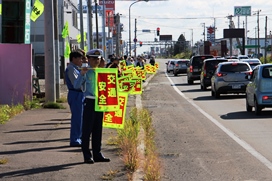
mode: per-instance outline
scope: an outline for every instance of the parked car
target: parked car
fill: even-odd
[[[187,68],[189,63],[189,59],[180,59],[176,61],[175,60],[173,71],[174,76],[176,76],[181,73],[185,73],[187,72]]]
[[[241,93],[245,93],[247,84],[249,83],[247,76],[252,74],[252,70],[248,63],[246,62],[222,62],[224,63],[219,63],[217,68],[214,74],[211,79],[211,95],[215,97],[215,98],[219,98],[220,94]]]
[[[200,87],[202,90],[206,90],[207,87],[211,86],[211,78],[213,75],[216,69],[218,64],[223,62],[227,62],[229,60],[225,58],[209,58],[211,59],[206,59],[203,61],[203,65],[201,70],[200,79]]]
[[[171,59],[173,60],[169,60],[166,64],[166,67],[167,73],[170,73],[170,71],[173,71],[175,59]]]
[[[262,64],[260,60],[257,58],[252,58],[248,59],[242,59],[239,61],[248,62],[252,69],[254,69],[257,65],[261,65]]]
[[[191,57],[188,68],[187,69],[187,80],[188,84],[193,84],[194,82],[194,80],[200,80],[201,69],[203,64],[203,62],[204,60],[209,58],[213,58],[213,56],[211,55],[201,55],[199,56],[195,56]]]
[[[253,70],[252,76],[248,76],[250,81],[246,88],[246,109],[249,113],[250,112],[252,111],[252,107],[254,107],[255,113],[256,115],[260,115],[262,110],[266,107],[272,107],[272,64],[263,64],[258,66]]]

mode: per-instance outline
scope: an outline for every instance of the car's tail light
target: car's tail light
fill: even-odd
[[[175,64],[176,67],[180,66],[178,65],[180,64]]]
[[[193,70],[193,66],[190,66],[190,71],[192,74]]]
[[[225,73],[222,73],[218,72],[217,75],[218,77],[222,77],[228,74]]]
[[[252,75],[252,71],[248,71],[250,72],[246,72],[246,75]]]
[[[262,100],[268,100],[269,98],[269,96],[262,96]]]

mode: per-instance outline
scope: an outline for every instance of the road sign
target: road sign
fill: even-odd
[[[234,9],[234,16],[251,16],[251,6],[235,6]]]

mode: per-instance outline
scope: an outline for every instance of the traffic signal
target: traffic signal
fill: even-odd
[[[157,31],[157,36],[160,36],[160,28],[158,26]]]
[[[142,46],[142,42],[140,40],[140,48]]]

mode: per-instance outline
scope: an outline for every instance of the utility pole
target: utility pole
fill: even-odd
[[[120,17],[119,13],[117,13],[116,18],[116,25],[117,29],[116,34],[116,56],[119,56],[120,54]]]
[[[229,20],[229,29],[233,29],[232,23],[233,25],[232,17],[234,16],[231,15],[227,17]],[[232,38],[229,39],[230,43],[230,56],[232,56]]]
[[[265,18],[265,52],[264,59],[264,63],[267,63],[267,15]]]
[[[259,30],[260,32],[259,25],[259,14],[261,11],[262,10],[258,10],[257,13],[257,19],[258,33],[258,48],[257,46],[258,50],[258,53],[257,58],[260,58],[260,43]]]
[[[204,28],[203,31],[203,37],[204,35],[203,43],[205,40],[205,23],[202,23]]]
[[[106,34],[105,30],[106,22],[105,24],[106,13],[105,0],[103,0],[103,11],[102,22],[102,26],[103,32],[102,30],[103,34],[102,39],[102,44],[103,56],[106,60]]]
[[[55,47],[55,64],[56,86],[55,84],[56,90],[56,99],[59,99],[60,97],[60,76],[59,53],[59,38],[58,23],[58,0],[54,0],[54,37],[55,43],[54,41]]]
[[[88,41],[89,39],[88,45],[89,49],[93,49],[93,25],[92,21],[93,17],[92,12],[92,7],[91,3],[92,5],[92,0],[88,0],[87,4],[88,8]]]
[[[83,51],[84,49],[84,36],[83,21],[83,13],[82,0],[79,0],[80,15],[80,30],[81,40],[80,38],[81,42],[80,40],[80,46]]]
[[[55,60],[54,40],[53,42],[54,36],[54,24],[52,20],[53,20],[53,4],[52,0],[47,0],[45,1],[44,2],[44,43],[45,61],[45,102],[56,102],[56,97],[55,80],[55,65],[54,58]]]
[[[97,0],[95,0],[95,11],[96,25],[96,43],[97,45],[96,47],[98,50],[99,46],[99,38],[98,23],[98,13],[97,8],[98,10],[98,5]]]
[[[135,39],[137,39],[137,20],[135,17]],[[136,43],[137,43],[135,40],[135,48],[134,51],[135,49],[134,56],[135,58],[137,54],[136,49],[137,51],[137,44]]]

